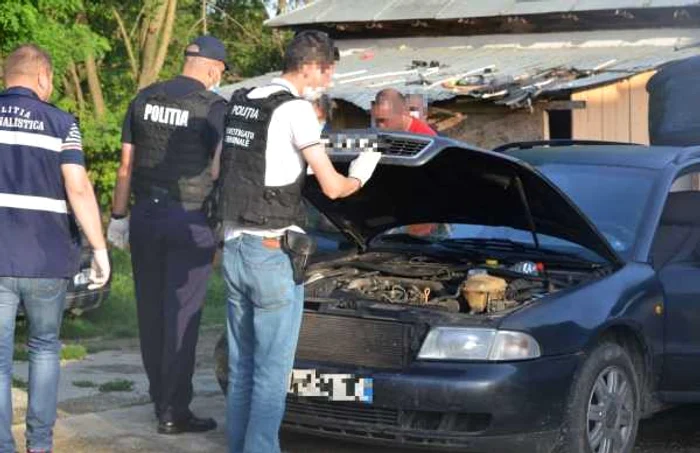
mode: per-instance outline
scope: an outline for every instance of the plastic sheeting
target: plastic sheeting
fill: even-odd
[[[686,146],[700,145],[700,56],[694,56],[686,59],[670,63],[661,68],[650,80],[646,87],[650,95],[649,106],[649,127],[650,141],[652,145]]]

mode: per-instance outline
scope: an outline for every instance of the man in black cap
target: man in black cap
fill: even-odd
[[[131,103],[123,125],[121,163],[118,171],[108,238],[115,246],[122,248],[130,244],[137,305],[142,356],[149,380],[151,397],[159,423],[158,432],[164,434],[207,431],[216,428],[215,420],[197,418],[190,411],[196,345],[207,281],[211,273],[216,241],[203,210],[203,203],[210,193],[218,171],[211,166],[222,136],[226,101],[215,92],[226,68],[226,52],[222,43],[213,36],[201,36],[186,48],[183,73],[169,81],[154,84],[142,90]],[[131,193],[134,199],[130,221],[127,213]]]

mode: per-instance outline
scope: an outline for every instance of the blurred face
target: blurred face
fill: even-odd
[[[304,83],[303,96],[312,101],[317,99],[330,87],[335,69],[335,64],[323,65],[316,63],[309,63],[304,65],[302,71]]]
[[[400,131],[404,129],[404,118],[405,112],[401,109],[394,106],[388,102],[380,102],[379,104],[375,104],[373,111],[373,115],[375,119],[375,124],[377,128],[382,129]]]
[[[223,62],[218,61],[214,60],[210,60],[208,71],[208,77],[210,82],[206,88],[210,89],[214,87],[218,87],[221,82],[223,75],[225,71],[225,66]]]

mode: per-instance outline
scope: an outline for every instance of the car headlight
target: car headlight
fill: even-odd
[[[491,329],[475,328],[443,327],[437,327],[430,330],[424,342],[418,355],[418,359],[443,360],[469,360],[492,361],[504,361],[525,360],[540,357],[541,353],[540,347],[536,340],[526,333]]]

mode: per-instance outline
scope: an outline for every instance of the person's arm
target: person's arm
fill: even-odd
[[[73,122],[63,140],[60,155],[60,166],[66,195],[73,214],[77,219],[93,250],[88,289],[92,290],[100,288],[108,282],[111,273],[109,259],[105,241],[102,230],[101,216],[93,188],[87,174],[82,147],[82,139],[77,122]]]
[[[222,147],[222,143],[220,141],[216,148],[212,162],[211,171],[211,176],[214,181],[218,180],[220,174],[220,170],[221,166],[220,163]]]
[[[209,127],[211,128],[211,133],[208,135],[212,138],[208,146],[213,146],[214,151],[212,159],[211,174],[213,180],[218,180],[220,173],[220,161],[224,129],[224,122],[227,104],[222,98],[221,102],[216,102],[212,107],[208,116]]]
[[[100,213],[92,185],[85,170],[84,166],[76,164],[65,164],[61,166],[67,197],[72,211],[77,219],[91,246],[95,250],[107,249],[103,233]]]
[[[66,135],[63,139],[59,159],[67,198],[73,212],[93,249],[105,249],[106,245],[102,232],[102,228],[99,210],[93,188],[87,174],[82,146],[82,138],[78,124],[74,121],[68,129]]]
[[[361,183],[359,179],[345,176],[337,172],[326,153],[322,144],[317,144],[303,149],[303,154],[306,161],[313,171],[324,194],[331,199],[344,198],[358,191],[361,187]]]
[[[362,184],[358,178],[351,178],[338,173],[328,157],[321,139],[320,125],[315,112],[311,103],[303,100],[289,102],[280,107],[273,115],[283,115],[284,120],[289,124],[291,137],[295,147],[301,151],[303,157],[317,178],[324,194],[331,199],[347,197],[359,190]]]
[[[119,168],[117,172],[117,179],[113,198],[112,215],[124,216],[127,214],[131,185],[131,179],[133,168],[134,146],[130,143],[122,143],[121,159]]]

